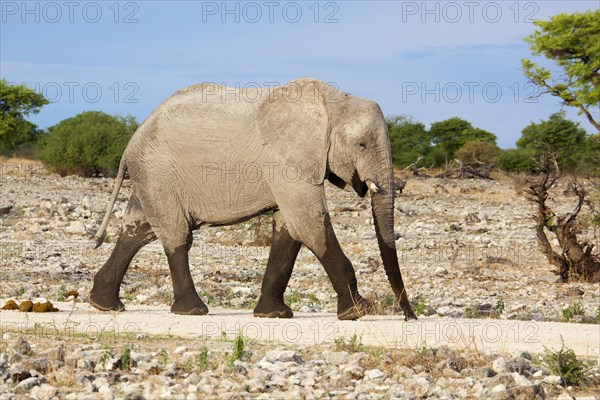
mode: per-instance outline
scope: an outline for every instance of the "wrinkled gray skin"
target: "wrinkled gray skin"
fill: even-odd
[[[130,176],[133,192],[127,209],[122,233],[108,261],[95,275],[89,303],[101,310],[121,310],[125,308],[119,298],[120,285],[131,260],[141,247],[157,238],[162,242],[168,259],[174,290],[174,302],[170,311],[180,314],[206,314],[208,309],[197,294],[189,271],[188,252],[192,243],[192,231],[201,227],[230,225],[244,221],[270,210],[274,212],[272,245],[258,304],[254,311],[255,316],[290,318],[293,312],[282,301],[301,244],[307,246],[322,263],[338,297],[338,319],[356,319],[369,312],[372,304],[360,296],[353,267],[341,249],[330,222],[323,185],[326,178],[339,187],[351,185],[361,198],[370,190],[376,234],[385,270],[397,299],[396,305],[404,311],[406,319],[417,319],[410,307],[399,268],[395,245],[393,213],[394,208],[392,160],[387,126],[380,108],[376,103],[344,93],[321,81],[302,78],[280,87],[238,91],[209,84],[196,85],[180,90],[157,107],[134,134],[123,155],[109,210],[97,235],[99,246],[102,242],[111,210],[127,170]]]

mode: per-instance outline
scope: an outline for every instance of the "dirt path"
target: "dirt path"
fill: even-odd
[[[232,337],[241,332],[247,339],[299,346],[308,346],[331,342],[340,337],[348,339],[355,335],[366,345],[412,348],[447,345],[455,349],[471,348],[488,353],[494,352],[511,353],[518,351],[543,352],[545,347],[557,349],[561,347],[561,335],[566,345],[579,355],[598,356],[600,362],[600,325],[487,319],[456,319],[433,317],[422,317],[416,322],[407,323],[397,316],[368,316],[358,321],[339,321],[333,314],[296,312],[294,319],[288,320],[254,318],[250,310],[213,309],[208,316],[180,316],[171,314],[167,306],[129,306],[128,310],[122,313],[97,311],[85,303],[55,303],[61,312],[39,314],[14,311],[3,311],[0,315],[0,324],[3,332],[16,330],[35,329],[48,335],[61,331],[86,333],[93,336],[107,333],[126,334],[171,335],[189,338],[204,337],[211,338]]]

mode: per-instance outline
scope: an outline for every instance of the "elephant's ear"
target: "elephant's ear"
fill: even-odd
[[[318,92],[301,83],[294,82],[270,90],[268,99],[264,100],[258,111],[258,126],[263,144],[268,146],[275,152],[279,154],[286,164],[283,166],[285,175],[292,176],[297,173],[303,180],[316,185],[323,183],[326,172],[328,146],[329,146],[327,134],[328,124],[328,117],[321,97]]]

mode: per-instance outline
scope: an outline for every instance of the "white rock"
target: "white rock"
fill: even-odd
[[[149,296],[144,294],[140,294],[136,296],[136,300],[141,303],[143,303],[147,301],[149,297]]]
[[[516,385],[519,386],[530,386],[531,384],[531,382],[526,378],[522,375],[516,372],[513,372],[512,375]]]
[[[506,361],[503,357],[499,357],[493,361],[492,366],[492,370],[498,374],[506,372]]]
[[[190,393],[198,391],[198,387],[195,385],[190,385],[187,387],[187,391]]]
[[[332,352],[328,354],[327,355],[325,359],[328,364],[330,365],[334,365],[339,366],[339,365],[347,363],[349,358],[349,353],[345,352],[346,351],[342,351],[340,352]]]
[[[550,375],[543,378],[543,382],[547,384],[554,385],[561,385],[562,383],[562,378],[559,376],[554,375]]]
[[[365,376],[366,379],[371,380],[381,379],[385,377],[385,373],[378,369],[374,369],[366,371]]]
[[[65,228],[65,232],[68,233],[73,234],[77,234],[81,235],[86,234],[86,228],[82,221],[78,221],[72,221],[69,226]]]
[[[39,385],[39,379],[36,377],[31,377],[21,381],[17,386],[17,387],[21,388],[26,391],[30,390],[35,386]]]
[[[92,383],[93,386],[98,390],[102,387],[108,387],[108,382],[106,378],[104,377],[97,377]]]
[[[178,347],[174,350],[175,355],[176,354],[181,354],[186,352],[187,350],[188,352],[188,347],[182,346]]]
[[[82,204],[84,208],[90,210],[93,208],[93,204],[92,200],[90,196],[85,196],[83,199]]]
[[[37,386],[32,389],[30,393],[32,397],[39,399],[49,399],[56,395],[57,391],[57,388],[53,386],[46,383],[43,383],[39,386]]]
[[[112,392],[109,386],[103,386],[98,389],[99,394],[101,394],[102,395],[104,399],[112,399],[113,397]]]
[[[505,391],[506,391],[506,385],[504,384],[499,384],[490,390],[494,393],[499,393]]]
[[[448,274],[448,271],[444,268],[440,266],[441,267],[437,267],[434,271],[434,274],[437,276],[442,276]]]
[[[306,387],[311,387],[315,385],[315,380],[311,377],[305,377],[300,383],[301,386]]]

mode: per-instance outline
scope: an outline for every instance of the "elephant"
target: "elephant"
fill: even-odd
[[[359,295],[355,271],[339,244],[333,229],[327,207],[324,185],[325,179],[341,189],[349,185],[361,198],[370,192],[375,232],[385,271],[396,298],[395,309],[404,311],[405,320],[416,319],[409,302],[400,271],[395,243],[394,220],[394,181],[389,131],[378,103],[346,93],[323,81],[309,78],[300,78],[279,86],[237,89],[207,83],[190,86],[176,92],[153,111],[134,133],[122,155],[115,184],[105,216],[96,235],[97,247],[102,244],[113,207],[127,171],[130,178],[132,193],[125,212],[121,233],[108,260],[94,277],[88,302],[100,311],[125,310],[118,293],[129,264],[139,249],[154,240],[159,238],[167,257],[174,293],[171,313],[186,315],[205,315],[209,310],[197,293],[190,272],[188,253],[192,244],[192,231],[205,227],[230,225],[243,222],[269,211],[273,211],[272,242],[259,298],[253,313],[256,317],[291,318],[294,312],[282,300],[300,248],[305,245],[320,261],[337,295],[337,317],[341,320],[355,320],[372,311],[373,304]]]

